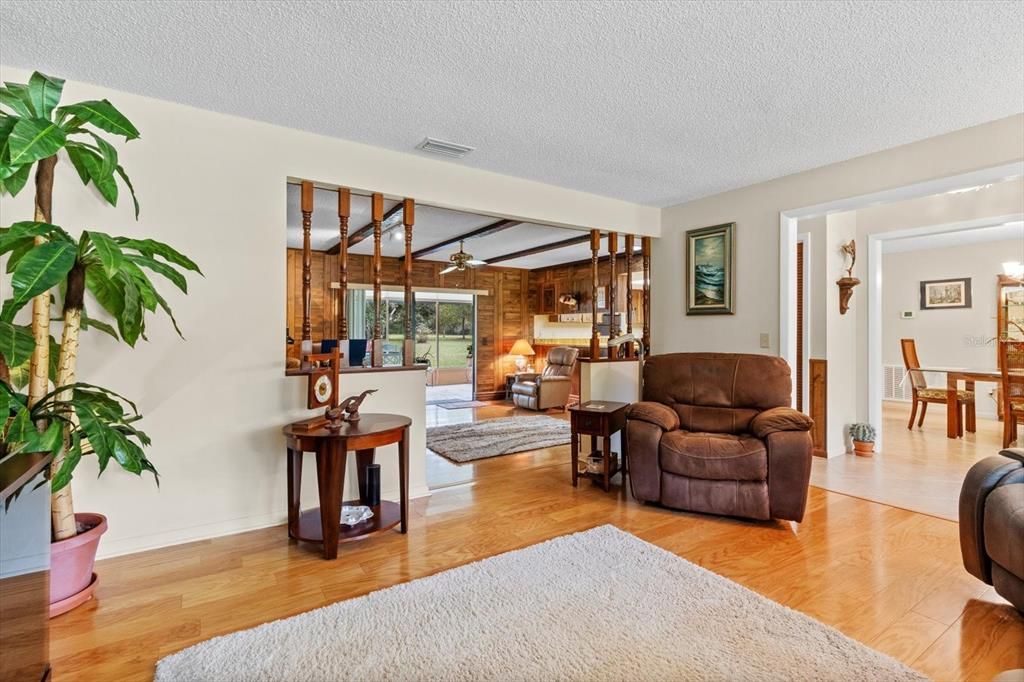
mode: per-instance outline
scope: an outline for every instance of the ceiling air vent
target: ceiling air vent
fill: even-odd
[[[428,152],[454,158],[461,158],[475,149],[468,146],[427,137],[421,143],[417,145],[418,149]]]

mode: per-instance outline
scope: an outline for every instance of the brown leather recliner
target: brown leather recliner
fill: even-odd
[[[812,443],[809,431],[814,422],[807,416],[789,407],[791,392],[790,366],[781,358],[761,355],[714,353],[677,353],[649,357],[644,364],[643,401],[633,404],[627,412],[628,471],[634,498],[684,510],[768,520],[772,518],[800,521],[804,516],[810,472]]]
[[[964,565],[968,572],[990,585],[1020,611],[1024,612],[1024,505],[1024,449],[1016,448],[1001,451],[1000,455],[988,457],[975,463],[968,472],[963,484],[959,501],[959,525],[961,549]]]
[[[534,410],[544,410],[554,407],[565,408],[568,403],[571,389],[571,375],[579,352],[577,348],[559,346],[548,352],[546,368],[539,374],[520,374],[512,387],[513,402],[516,406]]]

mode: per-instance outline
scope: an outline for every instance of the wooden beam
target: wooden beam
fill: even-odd
[[[372,264],[373,286],[373,308],[374,314],[371,364],[375,367],[383,366],[383,356],[381,322],[382,288],[382,260],[381,247],[383,208],[383,196],[379,193],[374,193],[371,198],[371,221],[374,243]]]
[[[586,234],[553,243],[530,248],[487,259],[487,264],[492,264],[520,258],[579,244],[586,243],[591,240],[591,236]]]
[[[301,184],[301,202],[303,241],[302,299],[303,311],[302,336],[302,343],[301,354],[311,353],[311,221],[314,203],[314,187],[312,182],[304,181]]]
[[[598,310],[597,305],[599,282],[599,253],[601,236],[599,230],[593,229],[589,236],[591,255],[592,293],[591,299],[592,317],[592,334],[590,342],[590,360],[596,360],[600,358],[600,345],[598,327]]]
[[[530,269],[530,272],[543,272],[547,270],[551,270],[568,266],[589,265],[591,261],[590,257],[564,263],[560,263],[556,265],[548,265]],[[609,259],[608,254],[600,256],[599,261],[602,264],[606,263]],[[623,250],[617,254],[617,257],[625,257],[625,251]]]
[[[404,323],[403,364],[411,367],[415,362],[415,340],[413,326],[413,307],[414,303],[412,287],[413,273],[413,259],[412,248],[413,230],[415,219],[415,203],[413,199],[406,198],[403,203],[403,217],[405,248],[403,263],[404,277]]]
[[[520,221],[510,220],[499,220],[454,237],[449,238],[437,243],[419,250],[411,254],[411,259],[417,259],[458,243],[462,241],[491,235],[515,226],[522,224]]]
[[[338,323],[337,336],[338,340],[347,340],[349,336],[347,316],[348,259],[348,236],[349,220],[351,213],[351,194],[349,188],[338,188],[339,243],[339,279],[340,285],[337,316]]]
[[[372,220],[365,225],[349,233],[348,242],[348,247],[352,247],[373,235],[374,227]],[[403,202],[399,202],[386,212],[382,214],[381,223],[389,223],[394,220],[401,220],[401,216],[396,216],[403,208]],[[328,255],[335,255],[340,253],[340,244],[336,244],[325,251]]]

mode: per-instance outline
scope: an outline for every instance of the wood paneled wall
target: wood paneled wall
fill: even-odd
[[[529,271],[528,292],[528,314],[532,320],[532,315],[541,314],[540,291],[543,285],[554,284],[556,291],[556,298],[564,293],[577,294],[579,305],[575,311],[559,303],[558,310],[564,313],[581,312],[590,313],[591,271],[591,264],[589,260],[564,265],[554,266]],[[616,264],[616,273],[619,277],[620,284],[615,303],[617,312],[625,312],[625,283],[622,277],[626,272],[625,256],[619,255]],[[641,332],[643,311],[642,300],[642,288],[636,287],[633,291],[633,301],[634,311],[633,322],[634,332],[639,337]],[[607,256],[601,258],[599,266],[599,286],[608,286],[610,278],[610,268]],[[633,272],[638,273],[642,271],[642,262],[638,253],[633,259]]]
[[[477,295],[476,395],[480,400],[504,396],[504,376],[514,368],[514,362],[506,355],[517,338],[526,338],[532,331],[532,321],[528,309],[529,271],[509,268],[487,267],[440,275],[447,263],[428,261],[413,261],[413,286],[418,287],[456,288],[486,290],[488,295]],[[312,273],[311,320],[313,341],[335,337],[338,290],[330,288],[330,283],[338,281],[338,256],[316,251],[312,254]],[[301,334],[302,318],[302,250],[287,249],[287,274],[286,321],[292,337],[298,339]],[[372,260],[369,256],[349,254],[349,284],[370,284],[372,279]],[[382,284],[399,286],[403,284],[402,260],[384,257],[382,261]],[[288,347],[288,355],[298,357],[299,349],[297,344]]]

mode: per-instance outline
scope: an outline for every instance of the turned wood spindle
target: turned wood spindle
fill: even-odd
[[[617,232],[608,232],[609,269],[608,296],[607,300],[609,312],[609,342],[620,334],[617,318],[616,309],[616,291],[617,285],[616,262],[616,258],[618,246]],[[619,348],[609,345],[608,352],[608,358],[619,357]]]
[[[643,280],[643,334],[642,338],[643,348],[645,355],[650,355],[650,350],[651,336],[650,332],[651,304],[651,259],[652,237],[642,237],[641,244],[642,252]]]
[[[625,299],[626,325],[626,334],[629,335],[633,333],[633,329],[632,270],[633,253],[635,246],[635,237],[631,234],[626,234],[625,239],[626,301]],[[634,357],[635,346],[632,342],[627,344],[625,353],[626,357]]]
[[[599,283],[599,253],[601,236],[600,231],[592,228],[590,241],[591,253],[592,287],[591,307],[592,309],[592,334],[590,344],[590,360],[598,360],[600,357],[600,342],[598,328],[598,311],[597,302]]]
[[[337,339],[346,341],[349,337],[347,316],[348,272],[348,238],[349,220],[351,213],[351,194],[349,188],[338,188],[338,197],[339,234],[340,238],[339,245],[339,280],[340,286],[338,298],[337,325]]]
[[[302,180],[301,187],[301,205],[303,238],[302,303],[303,320],[302,325],[302,345],[301,352],[306,355],[312,351],[311,326],[311,223],[314,201],[314,187],[312,182]]]
[[[407,367],[415,363],[415,340],[413,328],[413,308],[414,304],[412,287],[413,273],[412,241],[415,218],[415,203],[413,199],[405,198],[403,209],[403,223],[405,246],[405,251],[403,263],[404,275],[404,329],[403,362]]]
[[[371,219],[374,241],[372,267],[373,283],[373,304],[374,318],[373,323],[372,364],[375,368],[383,365],[383,347],[381,322],[382,310],[382,256],[381,251],[383,208],[383,196],[379,193],[373,193],[371,199]]]

